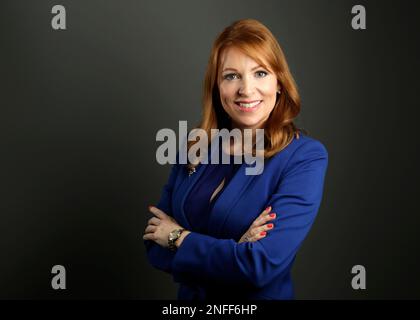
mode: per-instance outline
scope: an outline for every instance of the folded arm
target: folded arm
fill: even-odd
[[[172,264],[174,257],[175,253],[166,248],[162,247],[155,242],[150,240],[145,240],[144,244],[146,248],[147,257],[152,266],[158,269],[168,273],[172,273]],[[163,211],[170,216],[172,216],[172,210],[171,201],[172,193],[176,177],[178,173],[179,169],[179,165],[176,164],[172,166],[170,175],[167,184],[163,188],[161,195],[160,200],[156,207]]]
[[[310,229],[316,216],[321,201],[325,174],[327,165],[327,151],[319,142],[309,142],[299,147],[291,157],[279,186],[266,205],[272,205],[273,211],[277,213],[277,217],[274,222],[275,228],[264,238],[256,242],[250,242],[238,243],[231,239],[218,239],[205,235],[192,232],[185,238],[172,260],[172,273],[176,281],[189,282],[201,281],[205,282],[220,281],[226,283],[251,285],[258,287],[262,287],[286,270],[294,258]]]

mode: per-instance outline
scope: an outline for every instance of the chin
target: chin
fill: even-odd
[[[236,124],[241,127],[244,128],[253,128],[257,126],[261,123],[261,119],[241,119],[235,119]]]

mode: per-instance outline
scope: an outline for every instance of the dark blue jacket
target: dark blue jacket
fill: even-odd
[[[216,201],[210,215],[207,235],[197,233],[192,230],[183,209],[185,199],[202,172],[205,164],[200,164],[194,174],[189,176],[185,166],[177,164],[173,166],[168,182],[164,187],[157,207],[173,217],[181,226],[193,232],[186,237],[178,250],[174,252],[162,247],[151,241],[145,241],[148,259],[154,267],[172,274],[175,281],[179,283],[178,299],[214,299],[226,297],[234,299],[293,299],[294,295],[290,273],[295,256],[314,222],[322,197],[324,180],[328,159],[327,151],[321,143],[301,134],[299,139],[295,139],[284,149],[273,157],[265,160],[263,173],[259,175],[245,175],[246,164],[242,165]],[[256,218],[269,205],[277,215],[274,224],[274,229],[269,230],[266,237],[256,242],[236,243]]]

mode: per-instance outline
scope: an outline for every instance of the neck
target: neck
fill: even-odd
[[[241,132],[241,140],[239,144],[235,146],[235,140],[233,139],[230,140],[230,152],[228,152],[232,155],[235,154],[235,150],[236,148],[236,153],[237,155],[239,150],[239,154],[252,153],[252,150],[256,143],[256,129],[262,129],[265,127],[261,126],[249,127],[237,125],[232,121],[231,125],[231,129],[239,129]],[[249,134],[249,130],[252,130],[252,141],[251,139],[252,145],[250,146],[246,145],[245,140],[245,129],[249,129],[247,131],[247,136],[246,134],[247,138]],[[249,141],[248,137],[247,139],[247,143]]]

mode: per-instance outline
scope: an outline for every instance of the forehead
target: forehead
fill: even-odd
[[[222,53],[221,57],[220,64],[222,71],[224,67],[230,67],[235,68],[235,65],[239,67],[244,65],[248,66],[252,68],[252,67],[260,65],[261,64],[252,57],[246,54],[242,51],[239,49],[235,47],[230,47],[226,49]],[[260,57],[261,63],[265,64],[263,60]]]

